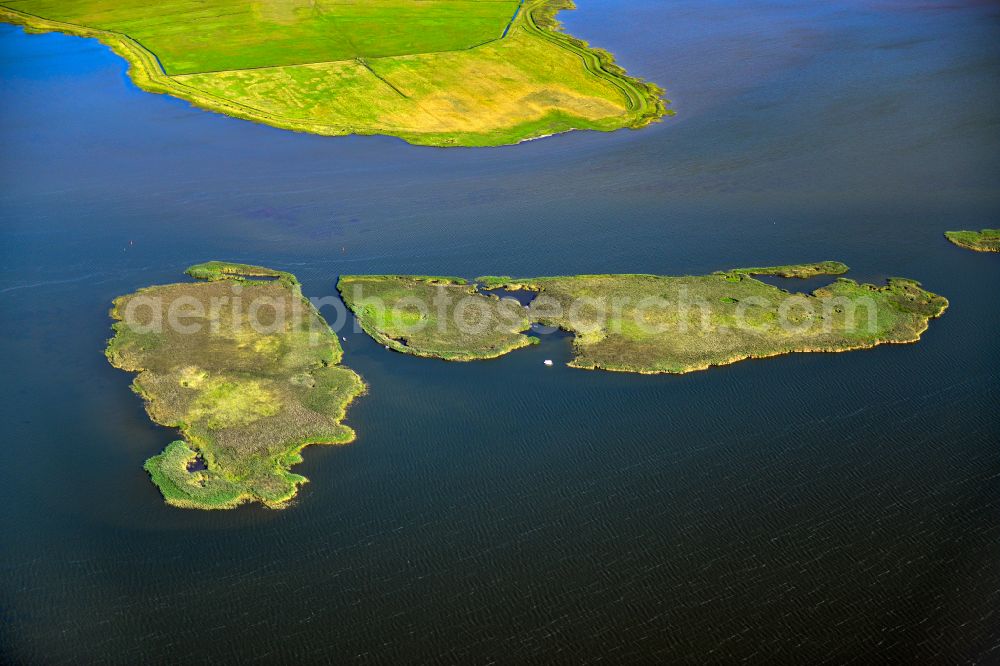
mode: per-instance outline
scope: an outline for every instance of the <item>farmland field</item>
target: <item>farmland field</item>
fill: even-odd
[[[127,34],[157,55],[168,75],[335,61],[466,49],[499,37],[518,6],[518,0],[265,0],[254,2],[243,0],[170,0],[154,3],[143,0],[11,0],[2,4],[15,10],[55,20]]]
[[[274,0],[168,0],[162,3],[98,0],[6,0],[0,4],[0,20],[22,24],[35,31],[57,31],[100,39],[130,62],[132,79],[144,90],[177,96],[204,108],[279,127],[320,134],[391,134],[415,143],[435,145],[499,145],[575,129],[609,130],[642,127],[667,113],[659,87],[625,75],[609,54],[561,32],[554,18],[557,11],[574,7],[568,0]]]

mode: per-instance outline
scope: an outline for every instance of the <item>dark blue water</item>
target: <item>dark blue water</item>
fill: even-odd
[[[0,648],[7,662],[305,660],[464,663],[562,661],[995,663],[1000,660],[1000,436],[999,257],[959,250],[941,239],[944,229],[995,227],[1000,213],[1000,24],[994,2],[582,0],[563,19],[572,32],[617,53],[625,67],[667,86],[678,116],[654,128],[611,134],[574,133],[501,150],[446,150],[411,147],[390,137],[320,139],[197,111],[181,101],[139,92],[126,79],[124,64],[96,42],[0,26],[0,346],[3,362],[4,465],[0,465]],[[371,387],[348,413],[359,439],[347,448],[308,448],[299,471],[311,479],[288,511],[187,512],[166,507],[141,466],[176,435],[149,422],[126,374],[110,368],[102,356],[111,298],[142,286],[179,279],[184,266],[208,259],[246,260],[296,272],[310,295],[332,295],[337,274],[370,272],[537,275],[588,272],[702,273],[728,267],[838,259],[864,280],[908,275],[952,302],[920,343],[845,354],[787,356],[678,377],[640,377],[568,369],[569,342],[561,337],[490,363],[450,364],[398,355],[348,331],[345,360]]]

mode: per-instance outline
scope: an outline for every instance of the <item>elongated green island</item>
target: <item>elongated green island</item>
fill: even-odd
[[[954,244],[963,248],[983,252],[1000,252],[1000,229],[983,229],[979,232],[973,231],[951,231],[945,232],[946,238]]]
[[[418,276],[343,276],[338,289],[366,332],[387,346],[404,353],[455,360],[490,359],[536,341],[525,333],[533,322],[574,333],[573,367],[640,373],[684,373],[748,359],[797,352],[837,352],[918,340],[932,318],[940,316],[949,304],[945,298],[924,290],[916,281],[895,277],[880,287],[840,278],[811,294],[791,293],[751,276],[757,274],[804,278],[825,274],[840,275],[848,269],[837,261],[768,268],[737,269],[703,276],[595,275],[538,278],[480,277],[471,285],[457,278],[429,278]],[[485,290],[530,291],[536,295],[526,307]]]
[[[574,129],[610,130],[642,127],[668,113],[660,87],[627,75],[607,53],[563,32],[555,18],[557,11],[574,7],[570,0],[203,0],[0,0],[0,19],[38,32],[55,31],[101,40],[129,62],[131,79],[143,90],[176,96],[203,108],[282,128],[325,135],[382,134],[397,136],[411,143],[439,146],[487,146],[508,144]]]
[[[204,509],[229,509],[246,502],[259,502],[271,508],[283,507],[307,479],[288,470],[301,461],[300,450],[310,444],[343,444],[354,440],[354,432],[342,423],[346,408],[366,388],[358,374],[340,364],[343,353],[337,338],[313,306],[304,298],[293,274],[254,266],[213,262],[189,267],[188,274],[202,281],[149,287],[116,299],[112,311],[115,334],[106,348],[107,359],[117,368],[137,373],[132,389],[145,399],[148,415],[158,424],[179,429],[183,437],[146,462],[145,467],[169,504],[180,507]]]

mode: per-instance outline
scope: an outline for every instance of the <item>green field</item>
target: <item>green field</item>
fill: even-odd
[[[419,144],[476,146],[505,144],[573,129],[609,130],[642,127],[668,113],[659,88],[626,75],[609,54],[561,32],[554,18],[557,11],[574,6],[566,0],[477,0],[269,0],[254,2],[231,0],[167,0],[156,4],[131,0],[0,0],[0,20],[22,24],[35,31],[58,31],[100,39],[130,62],[132,79],[145,90],[174,95],[205,108],[280,127],[321,134],[391,134]]]
[[[107,359],[117,368],[137,373],[132,388],[145,399],[148,414],[155,423],[179,429],[184,438],[148,460],[145,467],[169,504],[185,508],[222,509],[257,501],[275,509],[284,506],[307,479],[288,470],[302,459],[298,452],[308,444],[343,444],[354,440],[354,432],[342,423],[347,406],[365,389],[360,376],[340,364],[342,353],[337,337],[303,295],[293,275],[259,267],[213,262],[192,267],[187,272],[203,282],[153,286],[116,299],[112,312],[115,334],[106,347]]]
[[[490,358],[533,342],[533,338],[522,334],[534,322],[574,333],[574,367],[643,373],[684,373],[743,360],[796,352],[844,351],[918,340],[932,318],[942,315],[948,304],[947,299],[924,290],[914,281],[895,277],[880,287],[840,278],[810,294],[791,293],[752,277],[757,274],[804,278],[823,274],[840,275],[848,269],[838,262],[733,270],[702,276],[600,275],[537,278],[479,277],[472,286],[452,281],[446,286],[419,276],[343,276],[338,287],[367,333],[399,352],[450,359]],[[435,301],[443,289],[459,289],[473,295],[467,310],[489,319],[492,325],[472,331],[453,315],[461,307],[456,303],[441,311]],[[482,294],[482,289],[529,290],[537,294],[527,310],[502,311],[499,298]]]
[[[978,232],[974,231],[949,231],[945,233],[946,238],[954,244],[967,249],[983,252],[1000,252],[1000,229],[984,229]]]
[[[2,5],[32,15],[127,34],[157,55],[167,74],[172,75],[404,55],[466,49],[500,37],[518,5],[518,0],[268,0],[249,2],[245,0],[166,0],[158,3],[141,0],[6,0]]]

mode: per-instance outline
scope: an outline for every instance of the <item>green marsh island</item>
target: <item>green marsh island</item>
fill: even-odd
[[[984,229],[978,232],[974,231],[951,231],[945,232],[945,236],[949,241],[958,246],[967,249],[983,252],[1000,252],[1000,229]]]
[[[536,338],[523,334],[532,324],[526,311],[517,301],[481,293],[476,285],[457,277],[385,275],[340,277],[338,288],[344,301],[355,314],[363,330],[379,343],[394,350],[419,356],[458,361],[469,361],[500,357],[518,348],[539,342]],[[480,314],[484,309],[488,314],[485,320]]]
[[[574,8],[572,0],[257,0],[0,0],[0,19],[37,32],[56,31],[100,40],[129,62],[131,79],[143,90],[176,96],[206,109],[286,129],[326,135],[379,134],[398,136],[411,143],[439,146],[487,146],[509,144],[574,129],[611,130],[643,127],[668,113],[660,87],[627,75],[609,54],[563,32],[555,17],[559,10]]]
[[[292,498],[306,478],[289,471],[301,461],[300,450],[310,444],[344,444],[354,440],[354,432],[342,423],[347,406],[366,389],[361,377],[341,364],[342,350],[337,338],[310,302],[303,298],[296,278],[289,273],[245,265],[213,262],[190,267],[187,273],[200,281],[149,287],[116,299],[112,311],[115,335],[109,342],[105,354],[114,367],[137,374],[132,387],[145,401],[149,417],[158,424],[179,429],[183,437],[146,462],[145,467],[168,504],[185,508],[226,509],[251,501],[279,509]]]
[[[366,332],[384,345],[399,352],[452,360],[469,360],[493,358],[538,341],[529,333],[532,323],[567,330],[574,335],[572,367],[639,373],[684,373],[744,360],[797,352],[836,352],[867,348],[881,344],[916,342],[933,318],[940,316],[949,304],[945,298],[926,291],[916,281],[892,277],[885,286],[875,286],[840,277],[810,294],[791,293],[752,277],[757,274],[796,278],[844,274],[848,268],[837,261],[811,264],[731,270],[702,276],[668,276],[625,274],[530,278],[480,277],[469,283],[461,279],[414,276],[342,276],[337,287]],[[534,292],[534,298],[525,306],[490,290]]]

